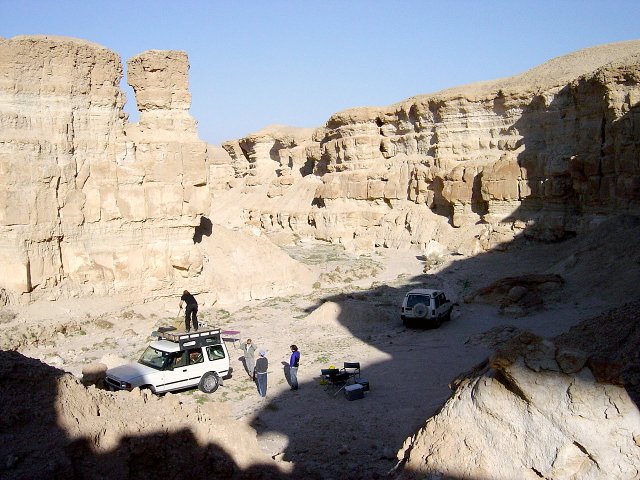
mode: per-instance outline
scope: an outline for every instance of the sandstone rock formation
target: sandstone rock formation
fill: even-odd
[[[122,109],[125,99],[119,85],[123,68],[117,55],[98,45],[66,37],[22,37],[0,40],[0,165],[2,169],[0,204],[0,260],[3,266],[2,297],[13,303],[31,298],[133,291],[155,296],[167,295],[185,287],[217,297],[226,262],[216,264],[221,277],[215,281],[206,273],[212,242],[195,242],[204,221],[214,229],[237,229],[236,241],[256,227],[279,244],[309,238],[340,244],[355,252],[369,252],[375,247],[406,248],[414,244],[425,249],[435,241],[449,251],[468,255],[503,246],[520,234],[546,240],[559,240],[589,229],[611,214],[639,213],[638,120],[640,41],[600,46],[561,57],[514,77],[417,96],[388,107],[352,109],[334,114],[321,129],[300,129],[276,125],[216,148],[198,140],[195,120],[189,115],[188,62],[185,52],[149,51],[130,59],[128,71],[140,111],[139,123],[129,123]],[[312,273],[292,263],[282,277],[237,283],[242,290],[235,298],[286,293],[278,285],[290,285],[304,277],[308,287]],[[267,257],[278,251],[266,242],[260,242]]]
[[[0,41],[0,191],[0,262],[3,274],[0,285],[8,300],[14,302],[45,295],[50,297],[134,291],[143,295],[165,295],[188,288],[217,298],[216,285],[207,284],[208,254],[204,247],[217,248],[209,242],[195,242],[202,237],[202,222],[208,223],[208,236],[214,230],[207,218],[211,202],[210,173],[219,186],[221,148],[209,150],[207,144],[198,138],[195,121],[188,112],[192,100],[188,88],[188,58],[183,51],[147,51],[129,60],[128,80],[135,92],[141,119],[135,124],[128,123],[123,108],[125,97],[120,88],[122,65],[116,54],[96,44],[69,38],[45,36],[21,36]],[[308,269],[284,262],[288,270],[254,282],[249,271],[237,279],[238,297],[284,293],[279,285],[299,282]],[[263,241],[258,251],[269,258],[270,247]],[[244,241],[243,233],[235,233],[236,246]],[[226,262],[216,262],[222,278]],[[268,291],[263,287],[267,282],[273,287]]]
[[[572,479],[607,478],[624,479],[637,478],[640,473],[640,428],[638,368],[638,314],[640,303],[634,302],[583,323],[551,342],[523,331],[505,342],[487,362],[454,382],[454,394],[437,415],[428,420],[425,426],[406,442],[401,452],[397,478],[413,478]]]
[[[301,237],[311,236],[361,250],[377,245],[398,248],[413,244],[424,246],[433,239],[466,254],[497,247],[522,233],[545,240],[559,240],[588,228],[599,216],[622,212],[638,212],[638,120],[640,41],[631,41],[588,49],[555,59],[521,75],[420,96],[384,108],[358,108],[334,114],[323,127],[290,145],[292,136],[282,132],[258,133],[224,145],[235,165],[260,165],[263,180],[269,163],[276,177],[266,189],[263,184],[243,193],[236,217],[270,230],[285,229]],[[307,156],[296,160],[302,174],[312,171],[323,183],[283,184],[277,160],[295,150]],[[299,201],[293,210],[287,200],[287,189],[301,189]],[[465,227],[452,234],[451,227]],[[242,185],[255,185],[255,179]]]
[[[518,76],[415,97],[387,107],[353,109],[335,114],[319,129],[272,126],[217,148],[198,139],[195,119],[189,115],[188,60],[185,52],[149,50],[128,61],[128,80],[136,94],[141,119],[131,124],[123,111],[122,66],[118,55],[94,43],[62,37],[20,36],[0,41],[0,306],[40,298],[128,292],[143,296],[168,296],[187,287],[205,301],[227,303],[304,291],[315,279],[315,273],[272,245],[310,238],[340,244],[353,251],[420,246],[431,264],[450,251],[468,255],[503,246],[519,235],[553,241],[589,231],[613,236],[610,216],[624,214],[617,221],[628,224],[615,242],[591,243],[532,282],[506,281],[484,289],[484,299],[524,311],[540,302],[540,288],[559,285],[566,272],[594,279],[582,295],[599,294],[609,277],[638,265],[637,239],[640,192],[639,151],[640,41],[606,45],[555,59]],[[637,303],[549,342],[515,328],[489,332],[496,344],[513,335],[486,364],[456,381],[454,396],[407,444],[398,475],[467,478],[636,478],[639,474],[640,419],[638,413]],[[190,413],[172,399],[130,395],[124,403],[118,395],[85,389],[68,376],[10,353],[0,356],[0,387],[6,408],[1,417],[0,462],[19,478],[29,477],[29,466],[52,477],[85,476],[108,467],[117,476],[138,478],[158,473],[162,458],[186,442],[194,446],[198,469],[213,465],[220,476],[254,476],[253,459],[234,453],[232,462],[223,450],[242,446],[255,451],[255,439],[231,426],[224,430],[241,436],[210,445],[213,425],[227,420],[203,409]],[[36,325],[24,337],[4,341],[16,349],[44,333],[65,335],[81,326]],[[310,317],[335,329],[336,303],[327,302]],[[608,257],[594,267],[598,247],[610,249]],[[636,283],[623,286],[626,295],[638,295]],[[177,476],[186,464],[176,461],[169,476]],[[42,439],[39,452],[33,453],[29,440]],[[31,433],[18,438],[10,432],[19,427]],[[35,412],[14,398],[30,398]],[[184,428],[181,417],[196,427],[193,434]],[[100,370],[87,368],[87,381]]]

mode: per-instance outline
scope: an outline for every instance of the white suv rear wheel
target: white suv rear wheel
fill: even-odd
[[[216,391],[220,383],[219,376],[214,372],[206,372],[201,378],[198,387],[202,392],[207,393],[212,393]]]

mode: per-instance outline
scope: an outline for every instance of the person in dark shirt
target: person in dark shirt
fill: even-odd
[[[190,322],[193,326],[194,330],[198,330],[197,314],[198,308],[198,303],[194,297],[189,291],[185,290],[182,295],[180,301],[179,306],[181,310],[183,302],[186,304],[185,309],[185,328],[187,332],[190,332]]]
[[[266,357],[266,353],[263,349],[259,353],[259,358],[256,360],[254,372],[254,379],[257,384],[258,391],[261,397],[265,397],[267,390],[267,379],[268,361]]]
[[[297,390],[298,388],[297,373],[299,365],[300,357],[300,353],[296,345],[291,345],[290,348],[292,352],[290,359],[289,365],[290,369],[290,376],[291,390]]]

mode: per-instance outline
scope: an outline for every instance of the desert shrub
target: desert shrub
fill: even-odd
[[[144,319],[144,316],[131,310],[126,310],[120,314],[121,318],[126,319],[140,319],[140,320]]]
[[[95,325],[100,328],[105,330],[113,328],[114,324],[111,322],[105,319],[100,318],[95,320]]]
[[[8,323],[14,320],[17,316],[17,314],[8,310],[1,310],[0,313],[0,324]]]
[[[425,262],[423,272],[425,273],[434,268],[442,264],[445,260],[444,256],[436,254],[431,254],[425,258]]]
[[[118,343],[115,339],[111,337],[106,337],[102,342],[98,343],[95,344],[95,348],[98,349],[106,349],[113,348],[117,347]]]
[[[326,355],[319,355],[315,360],[314,362],[317,363],[324,364],[328,364],[330,360],[328,356]]]

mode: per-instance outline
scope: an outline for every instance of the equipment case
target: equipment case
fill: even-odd
[[[364,389],[362,385],[356,383],[356,384],[345,386],[344,391],[345,397],[350,401],[364,398]]]

